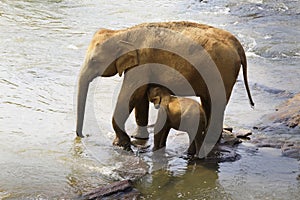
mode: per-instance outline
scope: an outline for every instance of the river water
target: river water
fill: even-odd
[[[0,90],[0,199],[49,199],[74,198],[87,191],[115,180],[121,179],[120,175],[113,172],[117,165],[121,166],[130,161],[141,160],[149,165],[148,175],[136,182],[136,186],[142,193],[142,198],[158,199],[297,199],[300,195],[300,183],[297,177],[300,173],[299,162],[295,159],[282,157],[280,150],[267,148],[257,149],[247,142],[238,149],[241,159],[230,163],[189,165],[175,152],[183,146],[170,145],[166,158],[157,162],[149,151],[136,157],[125,153],[115,148],[111,144],[114,134],[110,121],[122,78],[118,77],[100,78],[93,82],[88,102],[94,116],[87,116],[84,131],[92,136],[81,140],[75,139],[75,113],[77,78],[89,42],[94,32],[101,27],[116,29],[128,27],[142,22],[186,20],[209,24],[232,32],[242,43],[247,52],[249,81],[256,106],[254,110],[249,107],[242,79],[239,78],[226,111],[225,123],[237,129],[249,129],[259,124],[263,124],[262,117],[274,111],[275,106],[299,92],[300,62],[300,2],[296,0],[208,0],[204,1],[192,0],[155,0],[151,1],[133,0],[108,1],[104,0],[0,0],[0,7]],[[283,133],[259,133],[271,137],[284,136],[290,140],[300,141],[299,131],[287,131]],[[128,133],[132,132],[136,126],[131,118],[127,123]],[[152,111],[150,122],[155,122],[155,112]],[[97,132],[101,132],[100,136],[94,136]]]

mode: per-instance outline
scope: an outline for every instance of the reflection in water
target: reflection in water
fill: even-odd
[[[221,186],[218,182],[218,171],[219,167],[217,163],[200,163],[188,164],[186,161],[186,167],[185,171],[178,174],[177,171],[173,171],[169,169],[162,169],[155,171],[150,175],[148,175],[143,178],[136,183],[136,187],[142,192],[142,198],[151,199],[158,199],[162,197],[165,199],[174,199],[178,198],[189,199],[223,199],[228,196]],[[171,191],[177,191],[175,192],[169,192]]]
[[[84,149],[84,148],[81,142],[81,138],[77,137],[74,140],[73,147],[71,151],[73,157],[76,158],[81,158],[83,157]]]

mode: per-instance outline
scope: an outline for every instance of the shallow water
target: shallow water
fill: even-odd
[[[280,150],[263,148],[258,150],[247,143],[239,148],[240,160],[232,163],[188,165],[186,161],[178,156],[187,148],[182,143],[176,144],[177,136],[170,140],[170,146],[165,157],[156,159],[150,151],[135,157],[127,155],[110,145],[114,136],[110,121],[118,92],[122,81],[121,77],[99,78],[93,82],[89,95],[89,102],[84,132],[91,136],[81,140],[75,140],[75,125],[76,81],[89,42],[94,32],[101,27],[117,29],[148,21],[189,20],[208,24],[228,30],[238,37],[247,51],[249,82],[256,105],[254,110],[250,109],[241,77],[239,78],[226,111],[225,123],[237,129],[249,129],[262,122],[261,117],[265,114],[272,112],[276,106],[299,91],[300,63],[300,3],[296,0],[281,1],[277,0],[251,0],[233,1],[217,0],[199,1],[193,0],[165,1],[159,0],[148,2],[136,0],[131,1],[121,0],[115,2],[90,0],[81,1],[59,0],[1,0],[0,5],[0,53],[1,57],[0,66],[0,169],[0,198],[13,199],[29,198],[34,199],[73,198],[93,188],[121,178],[114,171],[116,164],[121,166],[131,160],[139,164],[138,157],[149,164],[149,174],[136,183],[144,198],[156,199],[178,198],[191,199],[296,199],[300,194],[299,180],[296,179],[300,171],[297,160],[280,156]],[[286,138],[300,141],[300,134],[287,132],[267,133],[268,137],[275,137],[283,133]],[[136,128],[132,117],[126,124],[129,134]],[[151,110],[150,124],[155,121],[155,111]]]

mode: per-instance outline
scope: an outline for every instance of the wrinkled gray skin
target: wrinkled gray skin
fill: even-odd
[[[129,43],[139,40],[146,45],[150,46],[157,41],[157,37],[151,37],[143,38],[142,34],[136,35],[131,33],[130,31],[142,28],[152,28],[154,27],[168,29],[179,33],[189,38],[204,48],[217,67],[222,77],[226,93],[226,98],[228,103],[234,85],[238,76],[241,65],[243,66],[244,81],[251,105],[254,105],[249,90],[247,78],[247,66],[245,54],[243,48],[237,39],[233,35],[226,31],[209,26],[190,22],[165,22],[161,23],[147,23],[138,25],[127,29],[119,30],[114,30],[102,29],[95,33],[87,51],[86,58],[79,76],[79,82],[77,104],[77,123],[76,132],[78,137],[83,137],[82,133],[87,93],[89,88],[89,83],[98,76],[107,77],[113,76],[118,73],[121,77],[124,73],[124,79],[117,102],[112,121],[113,127],[116,134],[113,144],[124,147],[124,149],[130,150],[131,142],[129,137],[125,131],[125,123],[133,109],[135,109],[135,115],[138,128],[136,136],[139,137],[148,138],[149,134],[147,130],[149,103],[147,97],[147,84],[135,90],[134,85],[139,85],[141,80],[145,81],[149,83],[154,80],[160,81],[161,85],[170,86],[177,89],[176,95],[195,96],[199,96],[208,120],[211,114],[211,102],[209,93],[206,85],[203,79],[196,69],[188,62],[175,54],[157,49],[135,49],[129,52],[130,47]],[[159,63],[177,71],[185,79],[176,79],[164,70],[160,70],[152,71],[151,67],[144,70],[140,73],[138,77],[130,72],[142,65],[148,63]],[[187,92],[183,85],[183,81],[188,81],[193,88],[193,92]],[[115,45],[106,45],[107,41],[113,39],[123,34],[122,39],[116,40]],[[167,44],[177,46],[177,41],[172,38],[167,38]],[[108,57],[114,57],[114,60],[107,60]]]
[[[205,113],[201,105],[196,101],[192,99],[180,97],[172,96],[169,90],[164,87],[150,87],[148,91],[148,97],[149,101],[153,103],[156,109],[159,109],[158,112],[157,120],[154,127],[154,146],[153,150],[157,150],[162,148],[166,146],[167,137],[171,128],[178,130],[187,132],[189,134],[190,146],[188,150],[188,154],[193,155],[198,155],[206,133],[206,128],[207,122]]]

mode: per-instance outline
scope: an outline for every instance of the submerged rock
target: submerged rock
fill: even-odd
[[[107,199],[137,199],[140,195],[140,194],[137,190],[133,188],[132,181],[128,180],[124,180],[122,181],[114,182],[105,186],[95,189],[85,194],[80,198],[78,199],[88,200]]]
[[[282,153],[282,156],[293,158],[300,159],[300,141],[295,140],[295,139],[290,137],[288,138],[284,135],[282,136],[278,135],[271,137],[269,136],[271,135],[264,135],[258,134],[260,135],[256,135],[251,142],[252,143],[256,145],[258,147],[267,147],[281,149]]]
[[[138,157],[131,156],[133,157],[132,158],[125,161],[127,162],[122,162],[118,167],[114,169],[114,172],[116,172],[122,180],[127,179],[134,181],[139,179],[148,173],[149,167],[146,162],[141,159]]]
[[[206,163],[206,161],[213,162],[232,162],[240,159],[242,157],[236,152],[236,148],[231,146],[223,145],[216,145],[214,148],[208,155],[204,160]]]
[[[239,131],[235,133],[231,132],[234,130],[231,128],[227,128],[223,130],[222,135],[221,141],[217,144],[204,160],[204,161],[215,162],[232,162],[240,159],[241,157],[237,152],[237,148],[239,144],[243,142],[243,139],[248,140],[250,140],[250,135],[252,135],[252,132],[248,130],[239,130]]]

